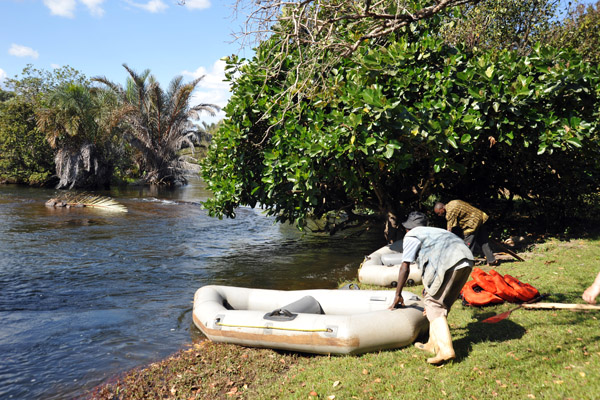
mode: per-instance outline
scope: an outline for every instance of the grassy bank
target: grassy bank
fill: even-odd
[[[95,399],[274,399],[512,399],[596,399],[600,397],[600,311],[538,310],[517,309],[507,319],[495,324],[480,323],[483,319],[515,307],[511,304],[480,308],[466,307],[457,302],[449,316],[457,359],[452,363],[439,367],[430,366],[425,361],[427,355],[411,346],[400,349],[355,356],[317,356],[213,343],[208,341],[196,343],[166,360],[129,373],[118,380],[96,389],[90,396]],[[550,294],[545,302],[582,303],[581,294],[600,270],[600,239],[563,241],[551,240],[535,246],[530,252],[521,253],[526,262],[505,262],[494,269],[503,274],[508,273],[537,287],[541,292]],[[407,289],[419,294],[422,286]]]

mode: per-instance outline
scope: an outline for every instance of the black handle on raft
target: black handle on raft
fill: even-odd
[[[298,314],[295,314],[286,309],[277,309],[273,311],[266,314],[265,314],[263,318],[268,320],[283,321],[290,321],[296,318]]]
[[[269,316],[280,316],[291,317],[295,314],[293,314],[289,311],[285,309],[278,309],[276,310],[275,310],[270,313],[269,312]]]

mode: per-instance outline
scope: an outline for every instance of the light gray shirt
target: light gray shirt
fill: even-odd
[[[414,237],[405,237],[403,241],[403,253],[402,262],[412,263],[416,261],[421,245],[421,241]]]

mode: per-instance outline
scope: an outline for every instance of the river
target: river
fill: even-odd
[[[201,286],[212,284],[290,290],[316,288],[335,288],[341,280],[356,278],[358,268],[364,257],[384,244],[382,232],[373,232],[356,237],[304,234],[289,225],[279,224],[256,209],[239,208],[235,220],[210,218],[200,204],[209,194],[200,180],[193,180],[191,184],[173,191],[134,187],[120,188],[96,193],[110,196],[128,208],[128,213],[112,213],[90,208],[55,209],[46,207],[44,202],[57,194],[57,190],[0,185],[0,399],[68,399],[80,397],[97,385],[123,372],[166,357],[202,335],[193,324],[191,315],[194,292]]]

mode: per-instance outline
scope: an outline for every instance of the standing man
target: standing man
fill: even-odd
[[[459,227],[462,231],[464,241],[472,252],[476,245],[480,247],[487,261],[487,266],[492,266],[499,265],[490,247],[487,229],[484,224],[488,219],[488,215],[484,212],[461,200],[453,200],[448,203],[437,202],[434,207],[434,212],[439,216],[445,216],[447,223],[447,230],[452,232],[455,227]]]
[[[403,259],[399,270],[398,283],[394,300],[390,309],[394,309],[399,304],[404,305],[402,291],[410,272],[410,263],[417,261],[421,270],[423,278],[425,313],[430,323],[428,343],[415,343],[416,348],[436,354],[426,360],[431,364],[440,364],[455,358],[455,354],[447,320],[447,316],[452,305],[458,297],[463,286],[468,279],[473,266],[474,260],[472,253],[459,237],[443,229],[426,226],[426,216],[420,212],[412,211],[406,221],[402,223],[407,232],[403,240]]]

